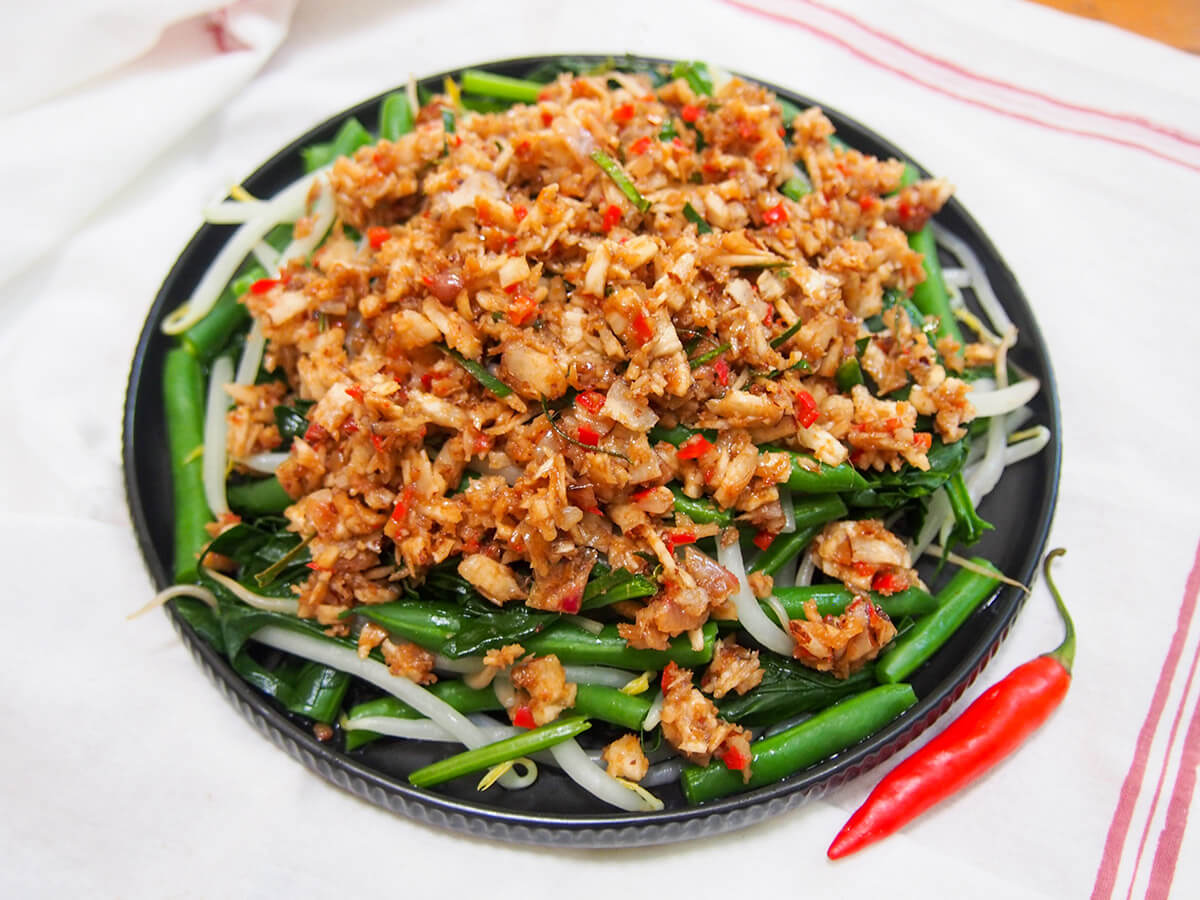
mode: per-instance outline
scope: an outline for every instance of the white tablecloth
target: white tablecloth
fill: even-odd
[[[0,98],[0,155],[9,193],[0,258],[0,371],[8,387],[0,452],[0,544],[9,614],[0,655],[1,895],[295,896],[364,891],[416,896],[506,896],[550,889],[573,896],[695,895],[1065,897],[1198,895],[1200,842],[1187,824],[1200,749],[1197,595],[1200,584],[1200,490],[1189,459],[1198,434],[1194,348],[1200,330],[1194,220],[1200,201],[1200,60],[1125,33],[1014,0],[818,3],[807,0],[575,4],[551,0],[509,0],[505,3],[250,0],[210,13],[211,0],[124,4],[75,1],[9,23],[4,57],[17,63]],[[786,815],[733,835],[676,846],[601,852],[554,852],[456,837],[384,813],[313,776],[253,731],[206,682],[162,616],[124,621],[153,591],[131,534],[119,466],[122,395],[135,340],[156,287],[200,221],[200,207],[294,136],[347,105],[421,74],[484,60],[539,53],[588,51],[701,58],[797,89],[861,120],[958,185],[958,195],[991,235],[1030,296],[1058,370],[1066,451],[1052,544],[1071,548],[1057,571],[1081,632],[1075,683],[1063,707],[1021,752],[972,788],[883,843],[836,865],[823,857],[831,837],[878,778],[878,771]],[[994,661],[956,710],[1013,667],[1057,643],[1060,630],[1044,587],[1037,589]]]

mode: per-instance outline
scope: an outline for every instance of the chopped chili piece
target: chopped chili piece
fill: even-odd
[[[343,433],[349,436],[355,434],[360,429],[354,418],[349,418],[342,424],[342,429]]]
[[[795,412],[797,421],[805,428],[811,427],[819,417],[819,411],[814,398],[807,390],[798,390],[795,396]]]
[[[586,425],[582,425],[578,428],[577,437],[580,443],[593,447],[598,445],[600,438],[600,433],[590,426]]]
[[[544,126],[549,126],[552,122],[554,117],[553,113],[547,110],[541,110],[541,118]]]
[[[730,370],[728,364],[723,357],[718,357],[713,366],[716,377],[719,383],[723,386],[728,386],[729,382]]]
[[[862,577],[873,576],[877,568],[873,564],[863,561],[856,561],[852,563],[852,567],[856,574]]]
[[[409,510],[414,494],[414,488],[410,485],[406,485],[397,500],[390,517],[391,521],[397,524],[403,523],[407,518]]]
[[[932,443],[932,433],[916,433],[913,440],[914,445],[926,450],[930,450]]]
[[[314,422],[309,425],[304,435],[304,440],[310,444],[320,443],[330,435],[320,424]]]
[[[639,502],[648,498],[650,494],[656,490],[656,488],[650,487],[636,492],[632,494],[632,498],[635,502]]]
[[[378,434],[372,433],[370,436],[371,441],[376,451],[381,452],[385,451],[385,439]]]
[[[673,661],[669,661],[663,670],[661,677],[661,688],[664,694],[668,692],[671,685],[680,674],[679,666]]]
[[[512,722],[518,727],[529,729],[535,728],[536,724],[529,706],[522,706],[517,708],[514,712]]]
[[[625,124],[629,122],[633,119],[635,113],[635,109],[632,103],[626,103],[617,107],[613,113],[613,121],[619,124]]]
[[[276,286],[281,283],[279,279],[262,278],[252,283],[250,287],[251,294],[259,295],[267,293]]]
[[[897,576],[896,573],[889,571],[879,571],[873,576],[870,589],[884,595],[890,595],[905,589],[907,586],[906,579]]]
[[[682,107],[680,115],[684,122],[691,124],[696,122],[702,114],[702,108],[696,105],[688,104]]]
[[[539,308],[537,301],[527,293],[519,292],[514,297],[509,307],[507,315],[508,321],[515,326],[521,326],[535,318]]]
[[[695,531],[681,530],[667,531],[664,536],[669,550],[673,551],[676,547],[688,544],[694,543],[697,539]]]
[[[776,535],[766,531],[760,530],[754,535],[753,542],[760,550],[765,551],[771,546],[775,539]]]
[[[763,218],[764,222],[770,225],[774,225],[781,224],[787,221],[789,217],[788,212],[782,201],[781,202],[763,212]]]
[[[517,221],[520,222],[526,218],[528,214],[528,208],[523,205],[514,206],[514,215]]]
[[[647,136],[643,136],[634,142],[630,147],[630,153],[633,155],[642,155],[650,148],[652,141],[651,137]]]
[[[359,385],[353,385],[345,389],[346,394],[356,400],[361,402],[365,396],[362,387]]]
[[[755,140],[759,137],[759,131],[752,123],[744,119],[739,119],[737,124],[739,136],[745,141],[749,142]]]
[[[728,769],[736,771],[744,771],[751,761],[749,756],[736,747],[729,746],[722,755],[721,759]]]
[[[684,460],[698,459],[713,449],[713,444],[706,439],[702,434],[695,434],[682,443],[677,450],[677,459]]]
[[[591,414],[597,414],[604,405],[606,401],[606,396],[598,391],[586,391],[577,395],[575,399],[576,404]]]
[[[367,237],[370,247],[375,250],[379,250],[391,237],[391,233],[388,228],[380,226],[373,226],[367,230]]]
[[[639,311],[634,318],[632,323],[634,332],[641,344],[649,343],[654,337],[654,328],[648,316],[643,311]]]
[[[571,614],[578,613],[581,607],[582,594],[576,593],[572,593],[562,598],[560,605],[560,611]]]
[[[603,218],[603,227],[606,232],[611,231],[615,226],[621,222],[623,215],[623,211],[620,206],[613,204],[606,209]]]

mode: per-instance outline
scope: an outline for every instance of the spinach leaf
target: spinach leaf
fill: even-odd
[[[824,708],[846,697],[860,692],[875,685],[874,667],[870,665],[844,679],[811,669],[799,663],[763,653],[759,661],[765,675],[760,685],[741,697],[731,693],[717,702],[721,717],[748,726],[767,726],[809,712]]]

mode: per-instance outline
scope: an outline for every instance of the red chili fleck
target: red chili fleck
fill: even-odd
[[[632,494],[632,499],[636,502],[640,502],[648,498],[658,488],[650,487],[636,492]]]
[[[320,443],[330,435],[320,424],[313,422],[308,427],[304,435],[304,440],[310,444]]]
[[[388,241],[391,236],[391,232],[388,228],[381,226],[373,226],[367,230],[367,239],[372,249],[378,250]]]
[[[511,251],[516,247],[517,241],[517,236],[513,235],[508,238],[505,243],[507,248]]]
[[[414,494],[414,488],[410,485],[406,485],[397,500],[390,517],[391,521],[397,524],[403,523],[407,517]]]
[[[489,435],[481,433],[474,438],[472,445],[473,455],[481,456],[491,448],[492,441]]]
[[[696,105],[688,104],[682,107],[680,115],[684,122],[691,124],[696,122],[700,117],[703,111],[701,107]]]
[[[615,109],[612,117],[614,121],[619,124],[625,124],[632,120],[635,113],[635,109],[632,103],[625,103]]]
[[[349,436],[355,434],[360,429],[354,418],[347,418],[342,426],[343,433]]]
[[[584,511],[597,516],[602,516],[603,512],[597,504],[593,506],[588,508]]]
[[[932,433],[916,433],[913,440],[914,445],[925,450],[930,450],[932,443]]]
[[[769,305],[762,321],[764,325],[769,327],[772,323],[775,313],[775,308]]]
[[[632,323],[634,332],[641,344],[647,343],[654,338],[654,328],[652,323],[644,311],[639,311],[635,316]]]
[[[554,114],[547,110],[541,110],[541,118],[544,126],[550,126],[554,118]]]
[[[861,577],[868,577],[874,575],[876,568],[873,564],[863,561],[854,561],[851,566],[855,573]]]
[[[550,99],[553,95],[552,87],[547,87],[540,90],[536,98],[540,101],[545,101]]]
[[[562,598],[560,605],[560,611],[571,614],[578,613],[581,607],[581,595],[577,593],[572,593]]]
[[[623,215],[623,211],[620,206],[613,204],[606,209],[603,216],[603,228],[606,232],[611,231],[615,226],[621,222]]]
[[[1065,628],[1065,638],[1056,649],[1019,666],[985,692],[938,735],[885,776],[834,839],[827,852],[831,859],[841,858],[891,834],[944,799],[963,789],[1016,750],[1057,709],[1069,690],[1076,643],[1073,623],[1057,588],[1050,577],[1050,562],[1065,550],[1054,550],[1048,554],[1044,563],[1046,578]]]
[[[598,391],[586,391],[577,395],[575,399],[576,404],[591,414],[597,414],[604,405],[606,401],[606,396]]]
[[[280,283],[279,279],[262,278],[252,283],[250,287],[250,293],[257,295],[264,294],[268,292]]]
[[[391,156],[382,152],[381,150],[375,150],[372,155],[372,162],[382,173],[389,174],[394,171],[394,162]]]
[[[686,149],[686,145],[682,139],[682,138],[677,135],[672,138],[671,144],[679,149]]]
[[[322,572],[328,572],[332,570],[320,565],[314,561],[310,561],[304,565],[312,570]]]
[[[775,539],[776,535],[766,531],[760,530],[754,535],[753,542],[760,550],[765,551],[771,546]]]
[[[593,447],[598,445],[600,438],[599,432],[587,425],[582,425],[578,427],[577,438],[580,443]]]
[[[507,315],[508,321],[515,326],[521,326],[535,318],[539,309],[537,301],[527,293],[519,292],[514,297],[510,305]]]
[[[695,434],[682,443],[677,450],[677,458],[681,460],[691,460],[698,459],[713,449],[713,444],[706,439],[702,434]]]
[[[879,571],[872,577],[871,590],[884,595],[890,595],[905,589],[907,585],[906,579],[900,577],[892,571]]]
[[[667,532],[664,536],[669,549],[673,552],[676,547],[688,544],[694,543],[697,539],[695,532],[687,530],[676,530]]]
[[[518,727],[528,729],[532,729],[536,727],[536,723],[533,717],[530,707],[526,706],[521,706],[514,711],[512,721]]]
[[[736,771],[744,771],[751,761],[749,756],[736,747],[730,745],[720,757],[728,769]]]
[[[719,383],[723,386],[728,386],[729,383],[730,371],[728,364],[723,357],[718,357],[713,366],[716,377]]]
[[[421,276],[421,281],[427,288],[433,285],[434,281],[433,277],[426,274]]]
[[[521,222],[528,214],[528,208],[523,205],[517,205],[513,210],[517,222]]]
[[[651,147],[652,139],[648,136],[644,136],[633,142],[630,148],[630,153],[634,155],[640,155],[645,153]]]
[[[461,146],[462,142],[462,136],[456,133],[452,137],[451,142],[452,146],[457,147]]]
[[[795,396],[795,413],[797,421],[805,428],[811,427],[816,421],[819,416],[819,411],[814,398],[807,390],[798,390]]]
[[[896,417],[890,417],[884,421],[884,428],[889,431],[894,431],[902,426],[902,423],[900,419]]]
[[[385,443],[385,439],[378,434],[372,433],[370,437],[372,443],[377,452],[384,452],[386,444]]]
[[[739,136],[745,141],[749,141],[756,140],[759,136],[759,132],[757,128],[754,124],[744,119],[739,119],[737,124]]]
[[[774,225],[781,224],[789,220],[788,212],[782,201],[781,202],[763,212],[763,218],[764,222],[770,225]]]
[[[860,207],[864,212],[869,210],[875,206],[876,200],[874,196],[870,195],[865,195],[859,198],[859,203]]]
[[[353,385],[345,389],[346,394],[356,400],[361,402],[364,397],[364,393],[363,388],[359,385]]]
[[[423,390],[427,392],[431,390],[434,381],[442,376],[442,374],[431,370],[422,374],[420,378],[420,382]]]
[[[680,675],[680,670],[678,666],[674,661],[670,661],[664,668],[661,677],[661,688],[664,694],[670,690],[670,687]]]

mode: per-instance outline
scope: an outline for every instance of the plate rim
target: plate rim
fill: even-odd
[[[242,716],[289,755],[326,780],[365,800],[426,824],[461,832],[522,843],[601,848],[664,843],[721,833],[753,824],[811,800],[875,767],[908,744],[932,724],[966,691],[997,651],[1026,601],[1023,591],[1004,586],[981,606],[1001,610],[969,652],[952,666],[942,681],[951,685],[927,695],[895,719],[851,748],[778,782],[702,805],[645,813],[572,814],[523,811],[471,802],[413,787],[365,765],[356,758],[320,742],[273,702],[240,678],[226,659],[199,636],[170,605],[163,609],[201,669]],[[154,547],[136,470],[137,395],[146,374],[144,363],[159,332],[159,324],[188,259],[224,227],[203,223],[184,246],[159,287],[139,335],[126,386],[122,428],[122,465],[127,503],[142,558],[157,588],[172,582]],[[971,245],[1013,285],[1016,300],[1028,314],[1029,324],[1021,336],[1036,348],[1051,437],[1045,460],[1047,488],[1040,498],[1038,524],[1027,544],[1034,552],[1016,579],[1029,584],[1046,545],[1057,507],[1062,459],[1062,424],[1058,388],[1046,343],[1024,290],[990,237],[954,196],[938,216],[952,215],[967,228]],[[329,116],[281,148],[242,181],[251,190],[298,165],[300,148],[328,138],[345,119],[377,110],[383,98],[403,85],[381,92]],[[566,57],[598,63],[608,60],[670,65],[677,60],[633,54],[558,54],[512,57],[453,68],[417,80],[421,84],[436,84],[471,67],[509,74]],[[769,81],[729,70],[733,75],[762,86],[800,106],[818,105],[840,130],[851,130],[896,158],[910,161],[925,175],[929,172],[886,138],[833,107]]]

